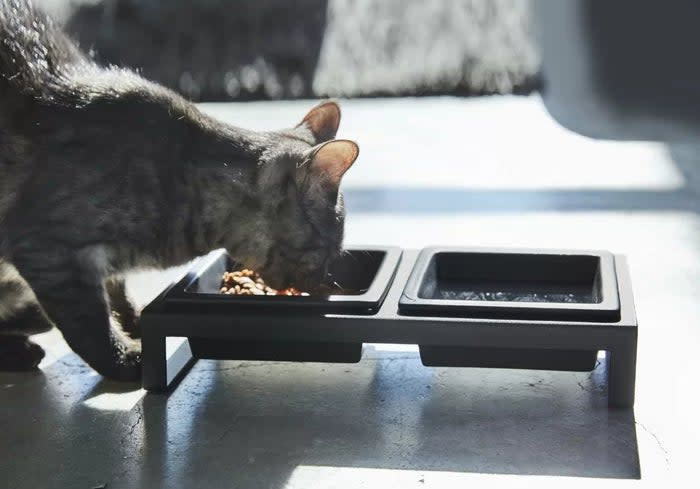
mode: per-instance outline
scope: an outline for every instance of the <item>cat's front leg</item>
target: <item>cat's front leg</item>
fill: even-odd
[[[118,324],[121,330],[129,335],[130,338],[137,339],[141,337],[141,332],[139,324],[139,312],[132,303],[127,294],[124,278],[119,277],[110,277],[105,283],[111,309],[112,317]]]
[[[77,255],[68,253],[64,254],[55,249],[32,250],[14,254],[14,264],[32,288],[45,311],[62,333],[69,346],[93,368],[103,376],[114,379],[128,381],[138,381],[141,375],[141,353],[140,342],[131,339],[112,325],[105,287],[99,264],[93,263],[89,254]]]

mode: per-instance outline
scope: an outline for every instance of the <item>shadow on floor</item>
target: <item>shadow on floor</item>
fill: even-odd
[[[148,393],[143,401],[145,457],[140,481],[197,481],[202,487],[219,483],[226,474],[236,474],[235,482],[241,486],[283,487],[298,467],[341,467],[636,479],[641,477],[633,410],[607,410],[605,390],[605,361],[588,375],[564,372],[499,371],[476,369],[434,369],[422,367],[417,354],[381,354],[353,366],[310,364],[302,365],[249,362],[200,362],[188,378],[169,396]],[[193,403],[183,409],[183,401]]]
[[[408,348],[392,352],[391,347],[367,345],[361,363],[348,365],[311,363],[200,361],[170,395],[145,394],[138,385],[104,381],[73,353],[67,353],[36,374],[0,374],[0,416],[5,443],[0,444],[0,457],[11,471],[0,470],[7,487],[43,487],[49,479],[59,487],[218,487],[229,479],[239,487],[282,487],[310,472],[344,468],[558,476],[635,479],[641,476],[633,410],[608,410],[606,400],[606,361],[601,361],[591,373],[583,373],[423,367],[417,353]]]
[[[496,189],[488,190],[418,187],[414,188],[385,186],[377,188],[351,187],[343,191],[349,213],[393,213],[417,215],[435,213],[482,213],[562,211],[681,211],[696,212],[700,210],[700,145],[686,144],[670,144],[668,148],[673,161],[685,179],[685,185],[679,189],[659,190],[629,190],[621,189],[599,190],[502,190]]]
[[[355,187],[343,191],[348,213],[383,213],[416,215],[435,213],[493,213],[514,212],[521,213],[551,211],[689,211],[697,212],[699,203],[695,194],[687,189],[663,191],[623,190],[478,190],[443,188],[361,188]]]

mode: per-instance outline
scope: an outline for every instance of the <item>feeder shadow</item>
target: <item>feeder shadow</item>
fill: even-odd
[[[169,396],[148,394],[142,403],[145,428],[145,450],[140,480],[147,485],[168,481],[214,487],[233,473],[239,486],[284,487],[298,466],[317,466],[481,473],[618,478],[639,479],[640,472],[633,410],[607,410],[605,390],[605,361],[589,374],[576,373],[469,369],[431,369],[422,366],[416,353],[371,353],[358,365],[343,365],[201,361],[183,383]]]
[[[567,380],[574,383],[569,389],[588,389],[571,374],[538,376],[537,382],[517,382],[523,375],[505,374],[501,379],[508,387],[470,392],[469,386],[459,387],[456,381],[445,384],[434,390],[431,401],[425,404],[421,415],[422,443],[417,458],[429,461],[434,470],[477,472],[481,473],[639,479],[640,469],[633,410],[608,410],[605,402],[599,403],[592,392],[591,399],[575,403],[559,397],[562,392],[568,397],[563,383]],[[440,447],[451,446],[450,457],[438,456]]]

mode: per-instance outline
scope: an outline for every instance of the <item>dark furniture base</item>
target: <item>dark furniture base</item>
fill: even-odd
[[[514,348],[486,348],[455,346],[429,346],[421,345],[419,349],[422,363],[427,366],[444,367],[471,367],[545,370],[587,372],[595,369],[598,351],[574,350],[549,350]]]
[[[418,254],[416,250],[406,250],[403,255],[388,293],[376,314],[285,314],[244,311],[234,315],[217,309],[175,307],[167,301],[168,289],[142,312],[143,384],[148,391],[167,391],[197,358],[347,362],[360,361],[362,343],[395,343],[420,345],[422,362],[427,365],[585,371],[594,368],[597,351],[606,351],[608,364],[608,401],[610,406],[628,408],[634,405],[637,338],[637,325],[628,270],[624,257],[613,256],[620,306],[619,319],[611,322],[583,322],[530,319],[525,320],[457,317],[433,317],[399,314],[399,301]],[[166,354],[166,337],[189,337],[172,352]],[[194,267],[204,267],[213,260],[202,260]]]
[[[353,363],[360,362],[362,355],[362,343],[297,342],[222,340],[215,338],[189,338],[188,342],[193,356],[200,359],[207,359],[224,360],[228,359],[245,360],[266,360],[300,362]]]

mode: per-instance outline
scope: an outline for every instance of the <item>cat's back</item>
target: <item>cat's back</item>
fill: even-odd
[[[77,66],[89,65],[90,61],[81,53],[77,47],[62,31],[49,16],[34,6],[30,0],[0,0],[0,101],[7,102],[8,98],[20,93],[35,99],[50,101],[62,95],[66,88],[63,83],[69,72]]]
[[[2,233],[2,220],[12,205],[19,188],[30,172],[29,163],[26,157],[28,148],[26,128],[37,104],[51,104],[66,98],[70,91],[65,85],[68,71],[89,62],[46,14],[36,8],[30,0],[0,0],[0,233]]]

